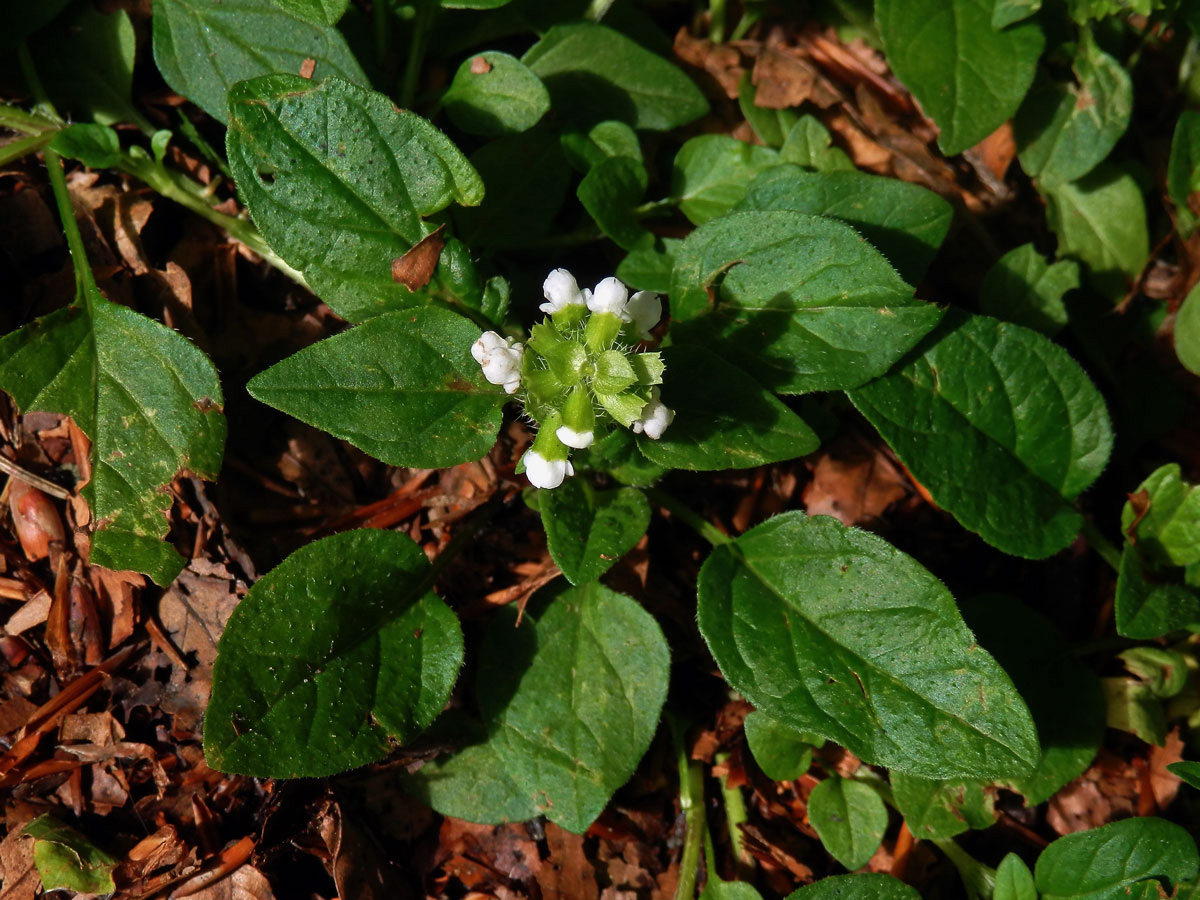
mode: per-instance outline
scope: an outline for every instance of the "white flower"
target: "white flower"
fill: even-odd
[[[585,449],[593,443],[595,433],[591,430],[581,431],[576,431],[568,426],[564,425],[557,428],[555,434],[561,442],[569,447],[577,449]]]
[[[659,398],[659,388],[653,387],[651,394],[651,398],[643,408],[640,417],[629,426],[634,433],[644,433],[653,440],[658,440],[672,422],[675,416],[674,411],[665,406]]]
[[[588,302],[588,292],[580,290],[574,276],[567,270],[560,268],[552,271],[546,278],[543,285],[543,292],[547,302],[539,306],[540,311],[546,314],[552,314],[572,305],[586,306]]]
[[[536,487],[544,489],[551,489],[559,487],[566,477],[574,474],[573,466],[568,459],[547,459],[535,450],[531,449],[524,454],[525,473],[531,483]]]
[[[587,306],[592,313],[609,313],[617,316],[623,321],[629,321],[630,315],[627,310],[628,290],[617,278],[609,276],[597,284],[591,297],[587,299]]]
[[[523,359],[524,345],[503,337],[492,330],[484,333],[474,343],[471,348],[472,357],[480,364],[484,375],[489,383],[503,386],[506,393],[513,394],[520,386],[520,373]]]
[[[639,291],[630,298],[626,307],[633,330],[637,337],[642,340],[649,340],[651,336],[651,331],[662,317],[662,304],[658,294],[650,291]]]

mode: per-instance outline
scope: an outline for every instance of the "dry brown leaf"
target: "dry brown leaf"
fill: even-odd
[[[1166,767],[1171,764],[1182,760],[1185,743],[1180,736],[1180,729],[1176,727],[1168,733],[1163,747],[1151,746],[1148,754],[1149,772],[1149,783],[1158,809],[1165,809],[1174,801],[1182,783],[1179,777],[1170,772]]]
[[[445,242],[443,237],[444,223],[417,242],[401,257],[392,260],[391,269],[392,280],[414,292],[426,286],[432,278]]]
[[[879,448],[866,446],[850,437],[837,440],[812,461],[812,478],[804,487],[801,496],[809,515],[832,515],[847,525],[855,525],[877,519],[894,503],[908,495],[907,480],[902,473]]]
[[[717,45],[706,39],[693,37],[687,28],[681,28],[677,33],[674,40],[674,53],[682,61],[707,72],[731,100],[738,98],[740,80],[744,71],[740,53],[735,49],[727,45]]]
[[[256,868],[249,864],[244,864],[225,877],[195,892],[179,896],[186,896],[187,900],[276,900],[267,878]]]
[[[48,616],[52,601],[48,593],[41,591],[15,611],[6,622],[4,628],[5,632],[10,635],[17,635],[45,622]]]
[[[566,831],[549,822],[545,830],[549,856],[543,862],[536,876],[544,898],[569,898],[573,900],[599,900],[599,887],[595,877],[595,870],[584,854],[583,837]]]
[[[19,835],[25,823],[16,823],[9,821],[8,832],[0,844],[0,900],[32,900],[40,890],[41,882],[33,862],[33,841]]]
[[[316,60],[312,58],[306,58],[301,63],[298,74],[303,78],[307,79],[311,79],[315,69]]]
[[[1135,767],[1102,748],[1096,759],[1086,772],[1059,791],[1049,802],[1045,820],[1057,833],[1062,834],[1099,827],[1111,821],[1133,815],[1137,811],[1139,775]]]
[[[786,109],[810,101],[823,110],[842,100],[841,94],[803,54],[795,48],[768,46],[762,49],[754,65],[753,78],[756,89],[754,102],[756,106],[773,109]]]

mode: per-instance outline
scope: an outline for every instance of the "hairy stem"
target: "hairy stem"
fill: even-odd
[[[1091,548],[1107,563],[1111,566],[1114,571],[1119,571],[1121,556],[1121,551],[1099,531],[1093,522],[1085,518],[1081,531]]]
[[[680,807],[684,814],[686,833],[680,863],[679,876],[674,900],[693,900],[695,893],[696,875],[706,835],[706,825],[704,803],[703,769],[701,763],[688,759],[684,738],[685,727],[679,719],[669,715],[667,720],[676,753],[680,786]]]
[[[665,508],[675,517],[690,527],[711,544],[715,547],[724,544],[730,543],[732,539],[722,532],[696,512],[668,493],[658,488],[646,488],[645,493],[652,502]]]

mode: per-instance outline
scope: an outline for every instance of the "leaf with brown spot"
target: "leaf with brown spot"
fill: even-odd
[[[393,281],[406,287],[411,291],[416,292],[428,284],[435,270],[445,242],[442,234],[446,225],[442,224],[419,241],[401,257],[392,260],[391,273]]]

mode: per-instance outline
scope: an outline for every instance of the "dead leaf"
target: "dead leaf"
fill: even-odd
[[[444,223],[420,240],[401,257],[392,260],[391,273],[393,281],[415,292],[428,284],[432,277],[445,242],[442,236],[445,227]]]
[[[276,900],[267,878],[256,868],[249,864],[244,864],[225,877],[193,893],[179,894],[171,894],[172,898],[187,898],[187,900]]]
[[[33,861],[33,841],[20,835],[25,823],[8,822],[8,833],[0,843],[0,900],[32,900],[41,889],[41,882]]]
[[[726,45],[717,45],[706,39],[694,37],[685,26],[677,32],[674,41],[674,53],[681,61],[707,72],[730,99],[738,98],[740,80],[744,71],[740,53],[733,47]]]
[[[311,79],[314,71],[315,70],[316,60],[312,58],[307,58],[302,61],[299,70],[300,77],[307,79]]]
[[[755,63],[752,76],[756,89],[754,102],[756,106],[773,109],[785,109],[810,101],[823,110],[842,100],[841,94],[807,58],[797,48],[767,46],[762,49]]]
[[[824,450],[811,462],[812,478],[802,491],[801,496],[809,515],[828,515],[836,517],[846,525],[856,525],[878,519],[893,504],[907,496],[907,479],[880,448],[868,446],[852,438],[840,438]]]
[[[595,870],[584,854],[583,838],[566,831],[549,822],[545,830],[547,843],[550,852],[548,858],[544,860],[536,877],[545,898],[571,898],[575,900],[599,900],[599,888],[595,876]]]
[[[1149,773],[1149,782],[1158,810],[1166,809],[1174,800],[1182,784],[1181,780],[1167,769],[1168,765],[1182,760],[1185,744],[1180,735],[1180,729],[1176,726],[1168,734],[1163,747],[1151,746],[1148,753]]]

